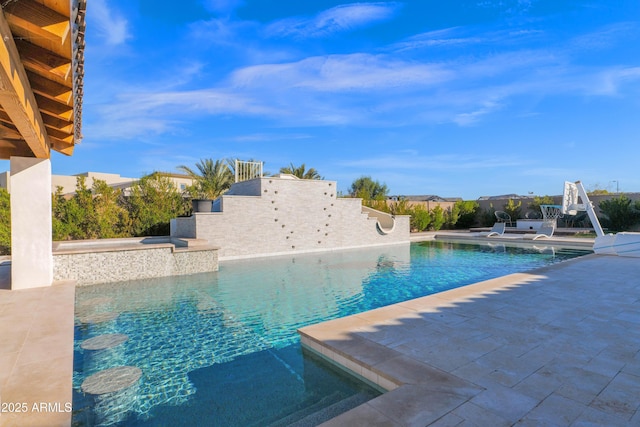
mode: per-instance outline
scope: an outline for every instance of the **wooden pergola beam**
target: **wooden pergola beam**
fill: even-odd
[[[0,18],[0,104],[9,116],[35,157],[40,158],[50,158],[50,142],[40,113],[14,41],[12,33],[2,11]]]

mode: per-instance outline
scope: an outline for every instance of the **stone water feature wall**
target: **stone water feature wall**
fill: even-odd
[[[298,179],[289,175],[259,178],[234,184],[214,205],[215,212],[205,213],[194,213],[191,217],[172,220],[171,237],[207,239],[213,245],[220,247],[219,256],[225,259],[297,253],[401,243],[409,243],[409,216],[396,216],[394,231],[385,235],[378,229],[377,220],[362,212],[361,199],[337,198],[337,185],[336,181]]]

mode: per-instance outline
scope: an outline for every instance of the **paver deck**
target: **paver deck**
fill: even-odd
[[[389,391],[377,398],[327,422],[322,426],[456,426],[460,425],[495,426],[640,426],[640,259],[590,255],[526,273],[515,274],[300,329],[303,345],[341,366]]]
[[[22,290],[8,290],[10,264],[0,264],[0,427],[48,426],[46,427],[67,426],[71,424],[72,383],[73,365],[73,337],[75,286],[73,282],[56,282],[53,286]]]

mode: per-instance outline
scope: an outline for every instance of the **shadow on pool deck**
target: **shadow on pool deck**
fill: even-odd
[[[365,378],[391,391],[328,422],[322,426],[432,426],[478,425],[482,426],[541,425],[566,426],[575,425],[640,426],[640,263],[634,258],[590,255],[526,273],[519,273],[300,329],[304,345]]]

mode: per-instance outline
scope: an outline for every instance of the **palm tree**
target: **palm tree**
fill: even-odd
[[[190,176],[194,181],[193,189],[198,198],[215,199],[228,190],[235,179],[226,161],[222,160],[202,159],[196,164],[197,172],[189,167],[184,165],[176,167]]]
[[[292,163],[287,167],[283,167],[280,169],[280,173],[290,174],[295,176],[301,179],[315,179],[320,180],[324,179],[319,173],[318,171],[313,168],[306,170],[304,163],[297,167]]]

